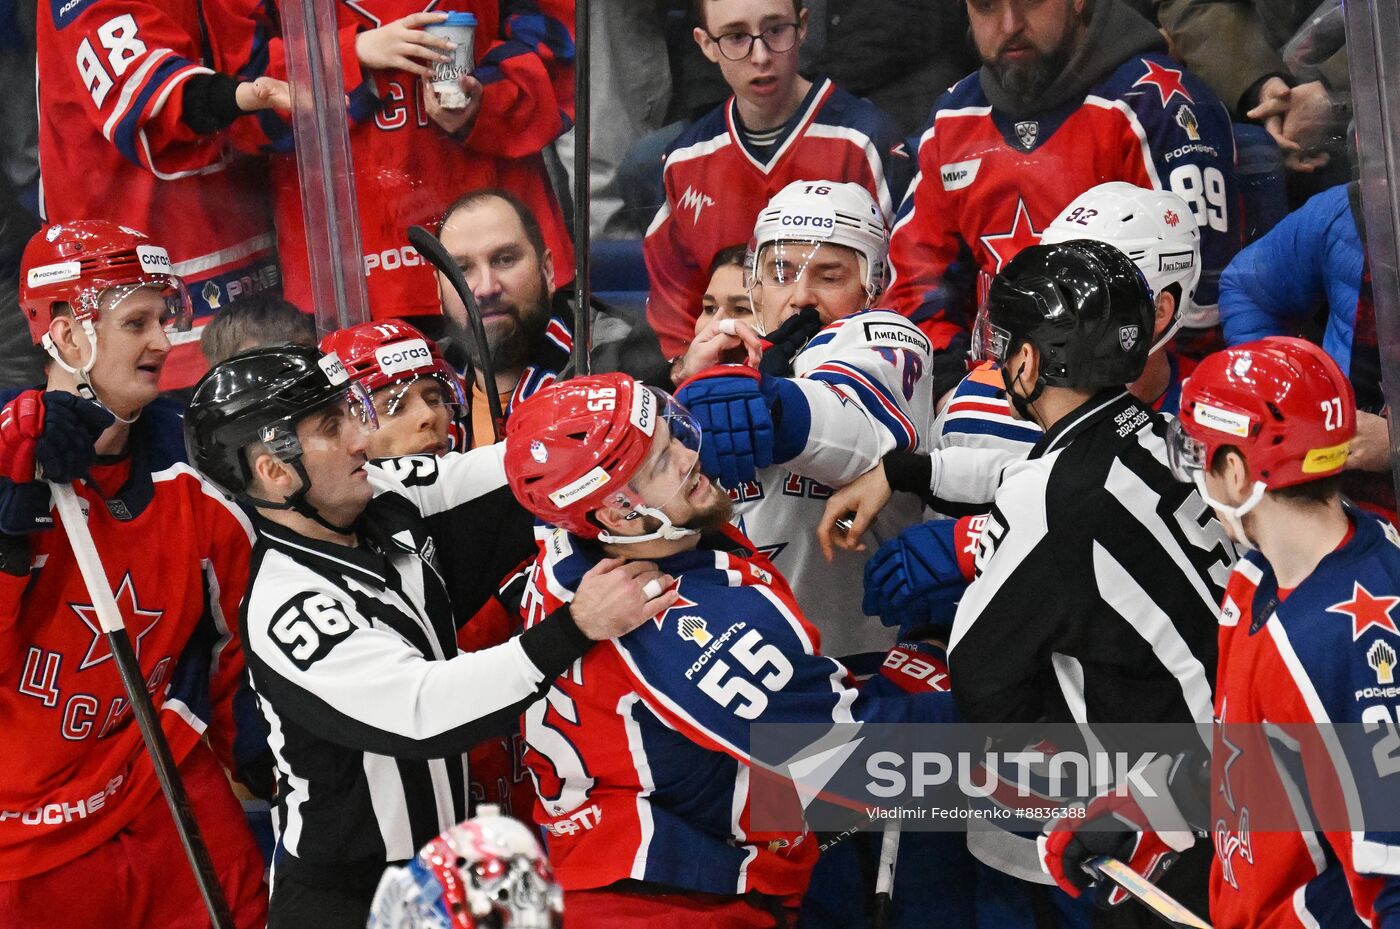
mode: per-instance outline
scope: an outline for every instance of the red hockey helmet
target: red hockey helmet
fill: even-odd
[[[660,509],[698,473],[699,428],[691,414],[667,393],[642,384],[626,374],[616,373],[570,379],[543,389],[516,408],[507,422],[505,468],[512,491],[523,506],[539,519],[580,536],[624,543],[685,536],[692,531],[675,528]],[[694,466],[679,482],[643,491],[638,485],[643,465],[651,455],[658,436],[658,422],[666,429],[659,437],[677,440],[696,453]],[[623,538],[609,534],[588,518],[595,510],[612,506],[659,519],[663,525],[658,532]],[[665,454],[671,445],[668,441],[657,454]]]
[[[31,237],[22,257],[19,300],[35,344],[44,344],[55,305],[65,302],[76,320],[96,324],[102,294],[114,288],[159,287],[168,304],[166,327],[187,332],[192,316],[192,303],[179,277],[174,274],[168,252],[140,232],[105,220],[84,220],[50,225]]]
[[[1251,478],[1264,489],[1276,489],[1334,475],[1344,467],[1356,428],[1355,400],[1352,386],[1335,361],[1319,346],[1298,338],[1271,337],[1212,354],[1201,362],[1183,386],[1179,416],[1170,432],[1169,457],[1177,478],[1191,481],[1196,473],[1208,469],[1219,447],[1234,446],[1242,450]]]
[[[324,337],[319,346],[322,352],[338,354],[349,373],[371,395],[386,386],[411,384],[422,376],[439,380],[447,394],[447,403],[456,405],[458,413],[466,408],[467,403],[461,380],[445,360],[436,343],[410,324],[402,320],[391,319],[364,323],[336,331]]]

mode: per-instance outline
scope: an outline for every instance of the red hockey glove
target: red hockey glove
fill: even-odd
[[[1196,840],[1190,827],[1171,797],[1167,782],[1173,759],[1163,754],[1147,765],[1139,776],[1151,791],[1144,793],[1132,779],[1123,791],[1110,790],[1085,803],[1075,803],[1063,809],[1037,840],[1043,869],[1065,892],[1076,898],[1088,890],[1095,904],[1104,908],[1118,905],[1127,898],[1127,893],[1106,879],[1091,874],[1084,866],[1093,859],[1105,855],[1117,858],[1153,882]]]

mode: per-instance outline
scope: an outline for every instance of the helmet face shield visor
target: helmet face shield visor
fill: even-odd
[[[1208,466],[1206,444],[1187,433],[1180,419],[1173,419],[1168,427],[1167,444],[1168,463],[1173,476],[1179,482],[1194,483],[1196,475],[1205,471]]]
[[[307,451],[326,451],[343,448],[348,441],[373,432],[378,428],[378,420],[372,400],[364,389],[356,382],[349,382],[344,389],[316,409],[281,418],[260,427],[258,437],[273,455],[283,461],[292,461]],[[309,428],[298,430],[301,423],[307,423]]]
[[[972,333],[970,347],[971,360],[975,363],[991,361],[1000,364],[1004,364],[1009,354],[1011,343],[1011,334],[1006,330],[993,324],[990,319],[988,308],[985,304],[979,310]]]
[[[149,302],[157,314],[159,324],[169,336],[190,332],[193,314],[191,298],[183,283],[178,277],[163,275],[147,275],[138,280],[107,285],[99,281],[79,292],[75,309],[78,318],[100,320],[102,314],[119,314],[143,302]]]
[[[418,381],[427,381],[437,386],[440,391],[436,400],[425,397],[425,402],[433,403],[439,402],[447,408],[450,417],[457,418],[463,415],[467,408],[467,400],[460,381],[456,378],[439,372],[409,375],[375,391],[373,395],[376,416],[389,420],[404,410],[409,391]]]
[[[645,515],[646,510],[660,510],[691,488],[698,479],[702,437],[699,425],[692,413],[665,391],[648,387],[658,415],[650,451],[632,476],[611,495],[604,499],[602,505],[631,511],[632,515]]]
[[[803,280],[812,289],[843,293],[857,285],[864,287],[867,274],[864,258],[852,249],[814,239],[787,239],[765,243],[760,246],[751,241],[746,262],[745,286],[751,290],[759,287],[788,288]]]

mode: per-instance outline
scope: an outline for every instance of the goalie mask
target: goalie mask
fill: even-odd
[[[622,373],[576,378],[549,386],[529,398],[514,411],[507,424],[505,463],[509,483],[518,500],[537,518],[582,537],[615,544],[632,544],[659,539],[679,539],[697,531],[675,525],[661,509],[684,492],[694,490],[702,479],[699,469],[700,428],[688,410],[666,392],[649,387]],[[626,511],[628,520],[649,517],[660,523],[654,531],[626,537],[606,532],[591,516],[607,506]]]
[[[477,816],[451,828],[432,840],[406,866],[388,868],[379,882],[370,911],[368,929],[557,929],[562,926],[563,894],[535,836],[520,822],[500,815],[495,805],[482,805]]]

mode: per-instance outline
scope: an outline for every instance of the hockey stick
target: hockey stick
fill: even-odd
[[[202,838],[188,798],[158,720],[129,637],[74,490],[67,484],[50,482],[53,499],[112,655],[163,794],[169,807],[196,881],[215,929],[233,929],[233,919],[207,847]]]
[[[880,855],[876,877],[875,898],[872,919],[873,929],[883,929],[888,923],[891,912],[893,888],[901,837],[901,821],[897,819],[886,820],[883,831]]]
[[[591,373],[591,264],[590,245],[591,120],[589,78],[591,53],[590,0],[575,0],[575,100],[573,188],[576,305],[574,325],[573,370],[576,375],[586,376]]]
[[[504,435],[504,416],[496,382],[495,372],[488,345],[485,327],[481,313],[462,272],[438,239],[422,226],[415,225],[408,228],[407,235],[410,244],[432,265],[448,279],[466,309],[473,337],[477,343],[481,374],[496,441],[500,442]]]
[[[1153,884],[1122,861],[1110,856],[1101,856],[1084,863],[1084,869],[1093,876],[1107,879],[1120,887],[1164,922],[1175,929],[1212,929],[1211,925],[1200,918],[1179,902]]]

